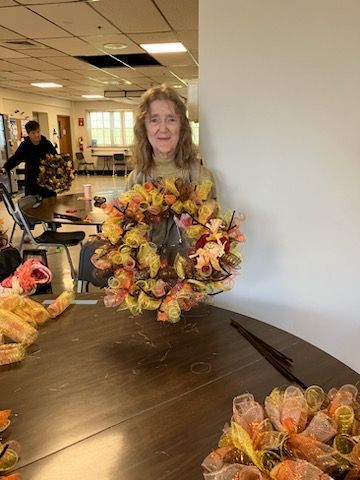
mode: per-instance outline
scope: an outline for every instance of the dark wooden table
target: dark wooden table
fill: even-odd
[[[90,225],[101,226],[106,218],[106,216],[101,208],[94,206],[94,200],[84,200],[83,193],[74,193],[76,194],[59,195],[55,197],[51,197],[42,199],[40,205],[33,207],[29,205],[24,207],[23,209],[25,213],[29,218],[46,222],[47,223],[67,224],[80,225]],[[65,215],[69,215],[77,218],[69,219],[59,218],[55,215],[56,213]],[[69,212],[69,210],[76,210],[73,212]]]
[[[157,323],[151,313],[133,319],[128,313],[104,308],[101,300],[95,305],[74,305],[61,317],[42,328],[36,345],[32,346],[29,356],[18,366],[0,367],[0,408],[12,408],[15,415],[7,436],[22,443],[22,454],[18,469],[27,480],[202,480],[200,465],[204,457],[215,447],[224,424],[230,419],[233,396],[250,390],[261,402],[273,387],[288,383],[230,324],[230,318],[234,318],[255,334],[294,359],[294,373],[306,384],[321,384],[324,389],[359,381],[359,375],[332,357],[294,336],[248,317],[206,305],[193,309],[176,325]],[[99,299],[91,293],[77,298]]]

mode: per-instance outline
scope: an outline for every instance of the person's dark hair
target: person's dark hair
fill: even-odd
[[[134,128],[134,136],[135,140],[133,150],[133,159],[137,170],[144,173],[148,173],[151,169],[154,163],[153,156],[153,149],[148,139],[146,131],[145,119],[149,112],[151,103],[156,100],[165,100],[173,102],[176,112],[180,118],[180,132],[179,141],[176,149],[174,161],[178,167],[189,167],[190,163],[196,159],[196,149],[193,143],[190,123],[186,115],[186,106],[175,90],[164,84],[160,86],[153,87],[145,92],[141,100],[136,117]]]
[[[29,120],[25,125],[25,129],[28,134],[32,131],[39,130],[40,128],[40,126],[38,122],[34,120]]]

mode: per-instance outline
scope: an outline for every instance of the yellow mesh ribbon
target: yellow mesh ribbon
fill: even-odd
[[[254,464],[256,466],[262,471],[264,471],[264,468],[258,454],[255,450],[251,439],[249,435],[244,428],[243,428],[238,424],[232,421],[231,424],[231,430],[232,440],[235,447],[244,452],[251,460]]]

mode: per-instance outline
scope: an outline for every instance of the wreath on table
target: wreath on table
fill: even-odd
[[[38,183],[40,186],[48,188],[50,190],[59,192],[59,193],[70,190],[72,182],[75,178],[73,164],[70,158],[63,157],[60,155],[53,155],[47,154],[45,159],[40,160]]]
[[[103,224],[102,235],[106,242],[101,248],[97,249],[92,258],[93,265],[104,274],[109,276],[104,302],[106,306],[129,310],[134,315],[140,314],[143,310],[157,310],[157,319],[161,321],[178,322],[182,311],[187,311],[208,295],[212,295],[232,289],[233,275],[240,269],[241,257],[238,247],[245,237],[240,230],[240,223],[243,219],[242,215],[235,217],[235,212],[220,213],[219,204],[214,200],[208,198],[212,188],[212,181],[206,180],[195,186],[182,179],[166,178],[145,183],[144,185],[137,184],[122,194],[114,203],[105,203],[102,207],[108,216]],[[160,227],[166,219],[173,219],[180,234],[187,241],[188,249],[183,253],[177,253],[173,261],[163,255],[163,248],[151,242],[152,231]]]

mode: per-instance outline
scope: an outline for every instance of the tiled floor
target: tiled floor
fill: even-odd
[[[53,273],[53,278],[52,285],[54,293],[59,293],[65,289],[72,286],[72,281],[69,266],[65,252],[61,249],[49,248],[47,255],[49,267]],[[88,183],[92,184],[92,189],[93,195],[104,193],[107,189],[117,189],[122,190],[126,187],[124,177],[118,176],[113,177],[104,175],[86,176],[81,176],[76,177],[69,192],[63,194],[83,192],[83,183]],[[13,224],[13,222],[6,209],[2,201],[0,204],[0,216],[4,221],[5,227],[10,235]],[[96,228],[93,226],[63,226],[60,231],[83,230],[87,236],[96,233]],[[78,265],[80,246],[70,247],[70,253],[72,257],[74,265]],[[20,245],[21,231],[17,226],[12,244],[16,247]],[[35,230],[35,235],[41,234],[42,226],[37,226]],[[25,244],[23,248],[35,248],[32,244]],[[21,194],[13,199],[15,200],[24,194]],[[90,289],[96,289],[94,286]]]

